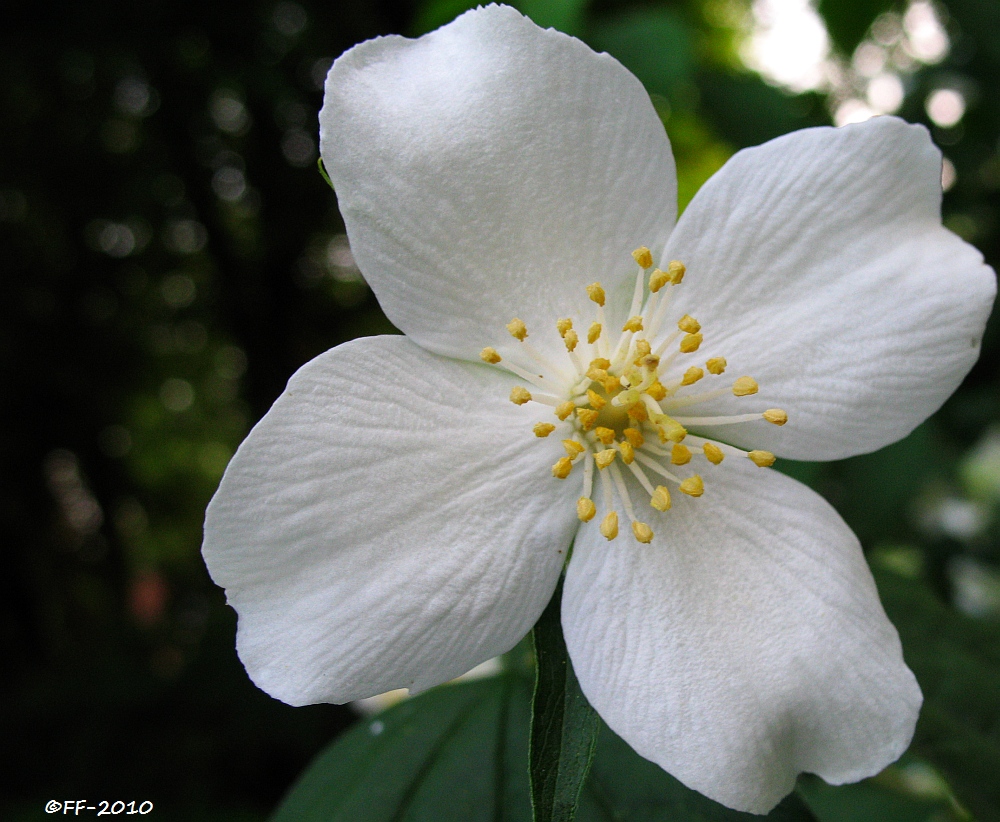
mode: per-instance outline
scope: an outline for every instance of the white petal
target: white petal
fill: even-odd
[[[237,649],[250,677],[265,691],[290,704],[349,701],[400,687],[423,689],[452,678],[512,646],[531,628],[551,595],[576,526],[574,500],[580,489],[554,479],[549,469],[562,452],[557,435],[541,441],[531,433],[534,406],[516,407],[507,400],[509,382],[493,369],[439,358],[400,336],[361,339],[328,351],[302,368],[235,455],[207,512],[203,553],[211,573],[239,614]]]
[[[704,795],[738,810],[764,814],[792,789],[798,772],[814,772],[835,785],[873,775],[900,756],[909,743],[922,699],[918,685],[903,661],[897,633],[886,617],[856,538],[829,505],[809,489],[774,471],[728,462],[705,473],[705,495],[698,500],[674,493],[674,508],[661,516],[641,503],[656,534],[651,545],[638,545],[626,530],[610,545],[589,524],[580,530],[568,572],[563,601],[563,621],[568,650],[584,693],[604,720],[638,752]]]
[[[995,277],[977,250],[940,226],[940,155],[923,127],[880,116],[861,125],[803,130],[738,153],[703,187],[680,220],[667,252],[689,266],[676,310],[689,312],[703,322],[705,342],[699,354],[726,356],[733,376],[748,374],[759,380],[760,394],[752,399],[716,401],[714,409],[726,414],[782,406],[789,414],[789,423],[781,430],[764,423],[718,430],[719,436],[742,446],[763,448],[791,458],[833,459],[870,451],[903,437],[938,408],[955,389],[978,357],[980,339],[995,295]]]
[[[609,292],[636,272],[630,253],[642,244],[660,252],[676,215],[676,181],[669,141],[641,83],[616,61],[559,32],[541,29],[509,7],[491,6],[468,12],[444,28],[413,41],[396,36],[367,41],[338,59],[328,75],[321,125],[321,153],[336,190],[355,258],[389,318],[422,346],[439,353],[473,359],[482,347],[510,341],[503,325],[515,315],[527,322],[529,333],[543,330],[552,348],[559,343],[553,324],[558,317],[592,315],[583,286],[599,279]]]

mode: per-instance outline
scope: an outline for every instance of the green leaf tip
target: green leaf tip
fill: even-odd
[[[324,180],[329,185],[330,189],[335,191],[333,183],[325,167],[322,157],[317,158],[317,166],[320,174]]]

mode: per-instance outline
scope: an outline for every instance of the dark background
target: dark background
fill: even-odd
[[[446,2],[96,2],[11,2],[0,5],[0,531],[4,553],[0,587],[0,733],[0,819],[37,819],[47,799],[152,800],[157,819],[263,820],[313,754],[355,719],[351,709],[331,705],[291,709],[252,686],[234,653],[235,618],[205,572],[199,553],[202,514],[230,455],[298,366],[328,348],[359,335],[391,331],[347,251],[335,198],[316,170],[316,120],[326,68],[341,51],[376,34],[427,32],[473,3]],[[883,586],[905,586],[886,601],[929,702],[911,755],[940,781],[936,812],[999,818],[1000,800],[988,774],[1000,774],[1000,596],[997,503],[1000,498],[1000,443],[990,438],[1000,410],[996,323],[990,324],[979,363],[944,410],[905,441],[876,454],[825,466],[785,465],[835,503],[865,544]],[[793,96],[768,85],[738,63],[734,35],[747,4],[709,0],[637,3],[525,1],[521,9],[615,54],[648,85],[677,152],[682,202],[735,150],[801,127],[830,122],[831,103],[822,92]],[[946,224],[977,245],[996,267],[1000,178],[1000,6],[993,0],[951,0],[938,8],[952,43],[945,61],[909,71],[900,116],[928,124],[958,173],[945,199]],[[853,0],[820,4],[838,51],[850,55],[881,13],[905,10],[903,3]],[[969,104],[963,120],[949,129],[930,124],[923,104],[943,83],[962,89]]]

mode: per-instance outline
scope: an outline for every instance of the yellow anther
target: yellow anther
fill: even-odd
[[[603,536],[610,541],[616,538],[618,534],[618,518],[616,512],[611,511],[604,518],[600,526],[600,531]]]
[[[570,459],[574,459],[586,450],[585,446],[575,440],[569,439],[563,439],[562,443],[567,454]]]
[[[776,459],[775,455],[771,452],[760,450],[753,450],[748,453],[748,457],[759,467],[769,467],[773,465]]]
[[[627,465],[632,463],[634,460],[634,450],[632,445],[626,441],[622,441],[617,443],[619,449],[621,453],[623,462]]]
[[[591,389],[588,389],[586,393],[590,402],[591,406],[595,409],[599,410],[605,406],[607,402],[607,400],[599,395]]]
[[[566,333],[573,328],[573,323],[571,319],[567,318],[561,318],[556,321],[556,326],[560,336],[565,337]]]
[[[604,307],[606,298],[604,290],[599,282],[596,282],[587,286],[586,289],[588,296],[591,300],[600,306]]]
[[[677,422],[664,415],[662,419],[657,419],[658,431],[661,442],[665,442],[669,441],[679,443],[687,436],[687,430]]]
[[[686,314],[678,322],[678,328],[688,334],[694,334],[701,330],[700,322],[691,316]]]
[[[650,268],[653,264],[651,250],[644,246],[636,249],[631,253],[636,262],[641,268],[646,269]]]
[[[494,364],[501,362],[502,359],[498,352],[492,347],[485,347],[480,353],[480,357],[485,363]]]
[[[718,465],[724,460],[724,452],[717,446],[711,443],[705,443],[703,446],[703,451],[706,458],[713,464]]]
[[[635,428],[626,428],[623,432],[623,434],[629,443],[635,448],[641,447],[644,443],[644,438],[639,430]]]
[[[631,404],[627,409],[627,415],[638,422],[645,422],[648,418],[648,413],[646,407],[640,402]]]
[[[648,340],[641,339],[636,342],[636,346],[635,350],[636,356],[635,361],[637,365],[644,358],[651,354],[651,346]]]
[[[683,279],[686,272],[686,267],[680,261],[674,260],[669,263],[667,271],[673,284],[679,284]]]
[[[600,336],[602,331],[602,327],[600,323],[594,321],[591,325],[588,331],[587,338],[588,343],[592,344],[595,343]]]
[[[679,348],[682,353],[691,353],[698,350],[703,340],[703,335],[700,333],[688,333],[681,340]]]
[[[744,376],[737,379],[734,383],[732,389],[733,394],[738,397],[746,396],[756,394],[759,390],[757,382],[751,377]]]
[[[646,544],[650,543],[654,535],[652,529],[645,523],[634,521],[632,524],[632,528],[633,534],[636,540],[641,543]]]
[[[767,421],[773,424],[780,426],[784,425],[788,419],[787,413],[781,409],[769,409],[764,412],[762,416]]]
[[[656,370],[660,362],[660,358],[653,354],[649,354],[641,358],[641,359],[637,364],[641,365],[641,366],[650,370]]]
[[[602,382],[606,379],[608,375],[606,370],[592,367],[586,371],[586,376],[593,381]]]
[[[594,429],[595,436],[605,445],[611,445],[615,438],[615,431],[605,427],[599,426]]]
[[[615,458],[618,452],[614,449],[609,448],[596,453],[594,459],[599,469],[604,469],[611,465]]]
[[[556,416],[561,420],[565,420],[573,413],[576,408],[575,404],[571,401],[565,401],[557,406],[555,410]]]
[[[552,466],[552,474],[555,478],[564,479],[568,477],[572,469],[573,464],[569,457],[562,457]]]
[[[611,364],[610,360],[602,357],[599,357],[592,360],[589,365],[589,368],[594,369],[600,369],[606,371],[610,368]]]
[[[683,465],[689,463],[692,457],[692,453],[688,447],[677,442],[673,447],[671,453],[671,463],[675,465]]]
[[[724,357],[714,357],[706,361],[706,367],[711,374],[718,375],[722,374],[726,370],[727,362]]]
[[[693,497],[700,497],[704,491],[704,484],[702,479],[698,474],[681,481],[679,488],[681,492]]]
[[[671,508],[671,497],[669,491],[666,487],[661,485],[656,487],[650,501],[651,506],[655,509],[664,512]]]
[[[612,375],[609,375],[601,380],[603,387],[608,394],[612,394],[622,388],[620,378]]]
[[[658,402],[666,398],[667,392],[664,386],[658,381],[656,381],[646,389],[646,393],[652,398]]]
[[[596,423],[598,418],[598,411],[592,409],[582,408],[577,408],[576,412],[582,426],[585,431],[592,429]]]
[[[665,272],[657,268],[652,272],[649,283],[649,288],[652,293],[656,293],[665,285],[671,281],[671,276]]]
[[[506,327],[508,331],[512,336],[522,342],[528,335],[525,323],[521,319],[515,318],[508,323]]]
[[[575,330],[569,329],[563,336],[563,338],[567,351],[572,352],[576,347],[579,340],[577,332]]]
[[[521,386],[515,386],[510,393],[510,401],[517,405],[522,405],[532,400],[532,397],[529,391]]]
[[[637,315],[628,319],[622,328],[622,332],[631,332],[635,333],[643,330],[642,315]]]
[[[549,436],[554,431],[556,426],[550,423],[540,422],[533,427],[533,431],[536,437],[543,438]]]
[[[580,497],[577,503],[577,517],[583,522],[588,522],[596,515],[596,507],[592,500],[586,497]]]
[[[684,374],[681,383],[682,386],[686,386],[691,385],[702,379],[704,376],[704,371],[698,367],[690,367]]]

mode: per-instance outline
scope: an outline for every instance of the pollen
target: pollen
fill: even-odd
[[[561,318],[556,321],[557,329],[561,337],[565,337],[568,331],[572,329],[573,325],[572,319],[566,318]]]
[[[701,324],[694,318],[689,315],[685,315],[678,321],[677,325],[680,330],[688,334],[695,334],[701,330]]]
[[[636,354],[635,361],[637,365],[645,358],[651,356],[651,346],[648,340],[641,339],[636,342],[635,353]]]
[[[627,412],[629,417],[640,423],[645,422],[648,418],[648,413],[644,405],[637,402],[628,407]]]
[[[552,475],[558,479],[566,479],[572,470],[573,464],[569,457],[562,457],[552,466]]]
[[[576,347],[579,341],[578,333],[574,330],[570,329],[565,334],[563,338],[567,351],[572,352]]]
[[[527,329],[525,324],[522,320],[515,318],[508,323],[506,327],[509,333],[516,339],[523,341],[528,335]]]
[[[683,353],[692,353],[698,350],[703,341],[703,335],[700,333],[687,333],[682,339],[680,345],[680,351]]]
[[[608,375],[601,380],[603,386],[608,394],[610,394],[621,388],[620,378],[614,376]]]
[[[631,253],[636,262],[641,268],[646,269],[650,268],[653,264],[652,255],[650,249],[644,246],[636,249]]]
[[[591,389],[587,389],[587,395],[592,407],[598,411],[606,405],[607,400],[599,395]]]
[[[650,277],[649,285],[649,289],[652,293],[656,293],[668,283],[672,281],[671,275],[659,269],[654,269]]]
[[[584,430],[588,431],[592,429],[596,423],[599,415],[597,410],[582,408],[577,408],[576,413]]]
[[[532,400],[532,394],[526,389],[521,386],[515,386],[510,393],[510,401],[517,405],[522,405]]]
[[[666,398],[667,392],[665,387],[657,380],[646,389],[646,393],[656,401],[660,401]]]
[[[611,511],[603,519],[600,526],[600,532],[608,541],[615,539],[618,534],[618,517],[616,512]]]
[[[586,449],[581,443],[571,439],[564,439],[562,442],[567,454],[570,459],[575,459],[579,454],[583,453]]]
[[[671,451],[671,463],[675,465],[684,465],[690,462],[692,455],[690,449],[686,446],[676,442]]]
[[[700,497],[704,491],[704,484],[702,478],[698,475],[693,475],[680,483],[679,490],[685,494],[694,497]]]
[[[664,512],[671,508],[671,497],[669,491],[666,487],[661,485],[656,487],[651,497],[650,504],[655,509]]]
[[[704,371],[698,367],[690,367],[684,374],[681,383],[682,386],[686,386],[691,385],[702,379],[704,376]]]
[[[485,347],[480,353],[480,358],[485,362],[489,364],[498,364],[502,359],[498,352],[493,347]]]
[[[622,327],[622,332],[631,332],[635,333],[643,330],[643,319],[641,315],[635,315],[637,316],[630,317]]]
[[[602,325],[598,322],[593,322],[588,330],[587,339],[588,343],[591,344],[595,343],[600,337],[602,330]]]
[[[680,284],[684,277],[686,272],[686,267],[680,261],[674,260],[669,263],[667,271],[671,278],[671,282],[674,284]]]
[[[770,452],[761,450],[753,450],[748,453],[748,456],[753,463],[760,467],[769,467],[773,465],[776,460],[776,458],[774,454]]]
[[[605,305],[606,296],[604,290],[599,282],[596,282],[586,287],[587,294],[591,301],[602,307]]]
[[[622,456],[622,460],[627,465],[634,463],[634,449],[632,445],[626,441],[619,441],[617,444]]]
[[[783,426],[788,420],[787,413],[781,409],[769,409],[763,413],[763,417],[766,421],[779,426]]]
[[[703,452],[705,456],[712,464],[717,465],[723,461],[724,457],[723,451],[717,446],[712,443],[705,443],[703,446]]]
[[[550,423],[539,422],[533,427],[533,431],[536,437],[543,438],[549,436],[554,431],[556,426]]]
[[[628,442],[635,448],[640,448],[645,442],[644,438],[639,430],[631,427],[624,429],[623,434]]]
[[[576,408],[575,404],[571,401],[567,400],[556,407],[555,412],[556,416],[561,420],[565,421],[573,413]]]
[[[739,377],[734,383],[732,390],[733,394],[738,397],[753,395],[757,393],[759,389],[757,382],[751,377],[747,376]]]
[[[594,456],[595,462],[600,469],[605,469],[612,464],[618,452],[614,449],[609,448],[596,453]]]
[[[589,522],[596,515],[596,507],[593,501],[586,497],[580,497],[577,502],[577,517],[583,522]]]
[[[727,366],[727,360],[723,357],[716,357],[709,359],[706,363],[706,367],[711,374],[716,375],[721,375],[725,370]]]
[[[609,445],[615,440],[615,430],[599,426],[594,429],[595,436],[605,445]]]
[[[632,523],[632,530],[635,538],[639,543],[647,544],[651,542],[654,535],[652,530],[647,524],[636,521]]]

